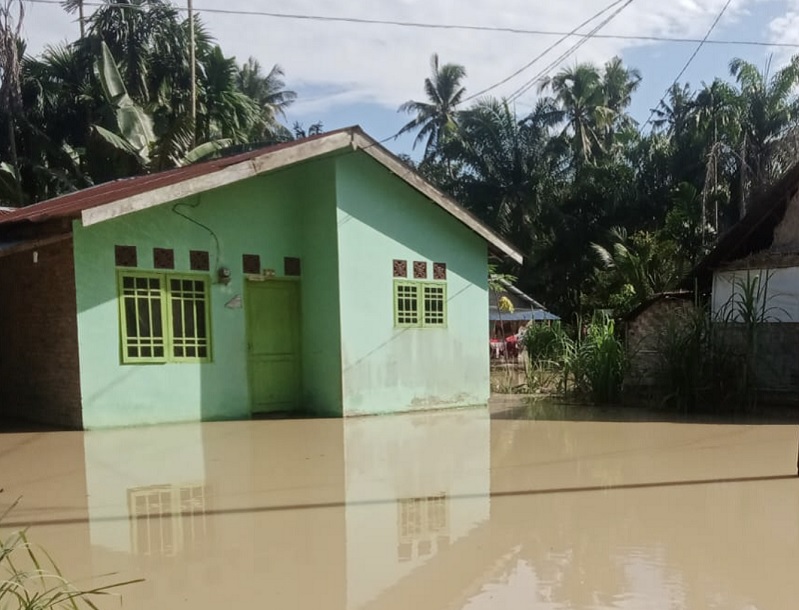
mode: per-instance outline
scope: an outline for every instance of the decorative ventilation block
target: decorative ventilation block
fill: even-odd
[[[393,276],[396,277],[407,278],[407,261],[403,260],[399,260],[395,259],[393,262]]]
[[[137,251],[136,246],[127,246],[115,245],[115,264],[119,267],[137,267]]]
[[[157,269],[174,269],[174,249],[158,248],[153,248],[153,257],[154,267]]]
[[[190,250],[190,269],[196,271],[210,271],[210,266],[209,253],[205,251]]]
[[[249,254],[243,254],[243,272],[247,274],[261,274],[261,264],[259,255]]]

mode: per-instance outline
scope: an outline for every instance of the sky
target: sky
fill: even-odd
[[[193,0],[205,23],[226,54],[235,56],[241,63],[252,55],[268,68],[277,63],[285,70],[287,88],[298,92],[298,102],[290,108],[285,121],[289,126],[297,121],[306,126],[321,120],[326,130],[357,124],[378,140],[392,136],[412,117],[396,112],[400,104],[410,99],[424,101],[423,82],[430,71],[430,56],[437,52],[443,62],[465,65],[467,95],[490,87],[520,69],[561,37],[552,35],[448,29],[436,29],[207,12],[202,9],[259,12],[454,25],[471,25],[542,31],[570,32],[613,0],[349,0],[283,0],[279,3],[257,0]],[[732,0],[710,36],[714,40],[741,40],[798,45],[794,48],[766,46],[704,44],[681,80],[697,85],[719,76],[727,78],[729,60],[739,56],[764,67],[770,58],[775,68],[799,51],[799,0]],[[634,118],[643,124],[697,47],[697,43],[654,42],[591,38],[554,70],[581,62],[602,63],[619,54],[628,66],[639,69],[644,78],[630,108]],[[729,0],[634,0],[599,31],[606,35],[702,38]],[[30,53],[38,53],[47,45],[75,39],[79,33],[75,17],[64,12],[59,5],[25,1],[24,31]],[[579,39],[573,37],[563,42],[524,72],[489,92],[497,97],[508,96],[539,73]],[[385,142],[392,151],[420,156],[421,146],[413,150],[413,137],[405,136]],[[521,117],[535,104],[537,86],[514,103]],[[602,17],[580,30],[587,33]]]

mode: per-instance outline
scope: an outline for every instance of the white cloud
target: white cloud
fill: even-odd
[[[799,44],[799,0],[784,0],[785,8],[785,13],[772,20],[769,24],[770,42],[786,44]],[[781,48],[775,52],[778,61],[782,62],[786,60],[795,53],[796,50]]]
[[[311,93],[301,108],[304,113],[357,102],[374,103],[393,110],[404,100],[421,97],[421,81],[428,72],[430,54],[438,52],[443,62],[461,63],[468,69],[467,88],[474,93],[515,71],[553,42],[557,37],[451,30],[436,30],[279,19],[253,16],[206,14],[202,17],[227,54],[234,54],[241,60],[252,54],[264,64],[279,63],[286,69],[288,86],[302,91],[334,91],[329,97]],[[278,5],[261,0],[196,0],[195,6],[241,10],[278,10],[283,13],[316,14],[421,22],[472,24],[544,30],[568,31],[609,4],[609,0],[503,0],[502,4],[480,0],[329,0],[323,4],[315,0],[284,0]],[[615,34],[702,37],[727,0],[636,0],[602,31]],[[77,33],[73,18],[54,6],[35,5],[29,10],[26,29],[32,50]],[[614,40],[592,40],[568,61],[602,61],[642,43]],[[797,8],[771,24],[772,35],[799,39],[799,0],[788,0]],[[761,0],[734,0],[718,29],[744,18]],[[544,60],[494,93],[507,95],[546,64]],[[555,58],[559,51],[546,57]]]

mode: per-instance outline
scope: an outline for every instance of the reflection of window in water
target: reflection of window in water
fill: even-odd
[[[447,494],[443,493],[432,496],[398,499],[398,558],[402,561],[408,561],[415,558],[431,555],[449,543],[449,499]]]
[[[174,555],[182,551],[196,549],[206,535],[205,511],[206,507],[206,490],[204,484],[192,485],[160,485],[128,489],[128,503],[131,528],[131,540],[134,553],[145,555]]]

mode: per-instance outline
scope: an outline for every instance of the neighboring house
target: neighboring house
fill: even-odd
[[[713,317],[717,321],[741,322],[741,306],[745,284],[753,288],[752,295],[756,297],[761,321],[765,322],[758,330],[755,347],[759,390],[776,398],[782,396],[795,397],[799,391],[799,163],[785,173],[779,181],[752,202],[743,218],[721,237],[716,247],[696,268],[691,278],[705,294],[709,293]],[[728,329],[735,333],[735,324]]]
[[[560,318],[550,312],[540,303],[520,290],[511,283],[503,279],[498,279],[497,282],[504,290],[498,291],[491,290],[489,296],[489,317],[492,337],[502,339],[511,334],[517,333],[520,328],[532,322],[549,322],[561,320]],[[501,311],[497,304],[501,297],[506,297],[513,306],[513,312]]]
[[[105,184],[0,215],[0,415],[84,428],[250,417],[254,414],[300,410],[318,414],[344,416],[484,404],[489,397],[488,326],[488,251],[521,262],[521,254],[356,127],[290,143],[165,172]]]
[[[628,387],[649,387],[657,385],[661,381],[660,376],[662,366],[660,352],[662,337],[671,330],[671,325],[680,324],[680,315],[686,315],[693,309],[694,297],[691,291],[675,291],[655,294],[625,316],[625,339],[629,361],[629,369],[626,374],[625,383]]]

